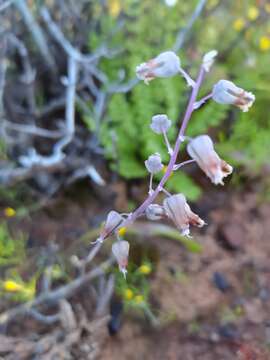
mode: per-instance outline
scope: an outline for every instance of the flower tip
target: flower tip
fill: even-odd
[[[119,268],[120,271],[123,275],[126,281],[126,277],[128,272],[126,268],[122,267]]]

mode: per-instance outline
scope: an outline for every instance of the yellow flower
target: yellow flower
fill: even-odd
[[[6,217],[14,217],[16,215],[16,211],[12,208],[10,207],[8,207],[4,209],[4,213]]]
[[[245,21],[241,18],[239,18],[235,20],[233,24],[233,28],[237,31],[241,31],[244,27],[245,25]]]
[[[134,299],[134,300],[137,305],[142,305],[140,304],[144,303],[144,297],[141,295],[136,295]]]
[[[266,12],[269,13],[270,13],[270,5],[268,2],[267,5],[266,3],[264,7]]]
[[[260,39],[259,44],[259,46],[262,51],[266,51],[270,49],[270,38],[266,36],[262,36]]]
[[[12,280],[6,280],[8,281],[4,281],[3,286],[4,290],[6,290],[8,292],[18,292],[23,290],[24,289],[22,285]]]
[[[247,16],[249,20],[253,21],[257,19],[259,15],[259,11],[257,7],[253,6],[252,6],[250,7],[249,7],[248,11]]]
[[[125,289],[124,293],[124,297],[126,300],[130,300],[132,299],[134,295],[132,290],[130,289]]]
[[[110,1],[109,2],[109,12],[112,17],[117,17],[119,14],[121,10],[121,4],[119,0],[112,0]]]
[[[145,264],[141,265],[139,268],[139,272],[146,275],[150,273],[151,271],[151,267],[149,265]]]
[[[120,229],[119,227],[118,234],[120,236],[124,236],[126,234],[127,228],[125,227],[121,227]]]

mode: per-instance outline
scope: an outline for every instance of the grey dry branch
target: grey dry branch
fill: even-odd
[[[113,263],[113,259],[108,259],[102,263],[97,267],[75,279],[69,283],[58,288],[42,294],[37,297],[33,300],[18,306],[14,308],[0,314],[0,324],[4,324],[7,323],[16,317],[23,314],[27,313],[30,309],[44,305],[49,306],[58,303],[62,299],[66,299],[70,297],[81,288],[95,278],[100,276],[104,274],[107,270]]]

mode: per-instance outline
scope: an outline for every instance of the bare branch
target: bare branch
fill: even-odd
[[[30,33],[31,33],[41,54],[51,69],[55,67],[55,63],[53,58],[51,54],[44,35],[42,30],[39,25],[36,21],[33,15],[29,9],[25,1],[26,0],[13,0],[13,3],[18,10],[21,14],[25,23],[28,28]]]
[[[85,55],[83,54],[72,45],[66,38],[61,30],[57,25],[52,19],[49,12],[46,7],[42,7],[40,11],[40,13],[47,26],[48,29],[51,35],[64,50],[68,55],[68,56],[73,58],[74,59],[79,62],[92,62],[96,60],[100,57],[105,55],[107,51],[107,49],[103,46],[96,51],[95,54],[91,55]]]
[[[31,308],[39,306],[45,304],[48,306],[57,302],[62,299],[66,299],[70,297],[90,281],[98,276],[103,275],[106,270],[112,265],[113,261],[114,260],[110,259],[101,264],[101,265],[86,273],[67,284],[60,287],[47,293],[44,293],[37,297],[33,300],[26,303],[20,305],[12,309],[7,311],[0,314],[0,324],[4,324],[15,318],[16,316],[24,314],[28,312]]]
[[[187,39],[187,35],[188,36],[191,29],[195,22],[202,12],[206,4],[207,0],[199,0],[197,5],[185,28],[182,29],[178,34],[174,45],[173,48],[174,51],[177,52],[180,50]]]

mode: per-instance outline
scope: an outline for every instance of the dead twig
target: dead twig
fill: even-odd
[[[26,26],[28,27],[30,33],[31,33],[40,52],[46,62],[51,69],[55,69],[55,62],[52,56],[49,48],[46,41],[45,37],[41,28],[35,19],[33,15],[29,9],[25,1],[26,0],[13,0],[13,4],[18,10],[22,16]]]
[[[173,50],[176,52],[178,52],[182,47],[187,39],[187,37],[189,34],[191,29],[195,22],[202,12],[206,4],[207,0],[199,0],[197,5],[194,11],[187,24],[184,28],[180,30],[176,38],[175,45],[174,43]]]

